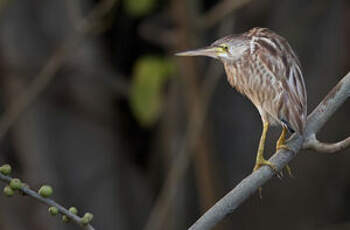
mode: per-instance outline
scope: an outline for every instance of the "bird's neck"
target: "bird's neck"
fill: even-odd
[[[224,63],[224,67],[226,72],[227,80],[232,87],[233,87],[239,92],[244,95],[246,95],[245,90],[245,88],[249,87],[249,80],[246,75],[245,77],[244,70],[248,68],[249,68],[249,63],[248,63],[244,60],[237,60],[239,61],[231,62],[226,62]]]
[[[237,78],[236,80],[237,72],[237,63],[233,62],[226,62],[224,63],[224,67],[226,74],[227,80],[231,86],[236,88],[237,84]]]

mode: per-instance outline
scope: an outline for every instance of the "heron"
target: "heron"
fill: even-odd
[[[256,160],[253,172],[265,165],[270,167],[277,173],[276,166],[264,158],[264,149],[266,137],[270,125],[282,125],[282,132],[276,143],[276,151],[283,148],[288,150],[290,149],[286,144],[286,137],[287,133],[296,133],[302,136],[304,129],[307,116],[307,95],[300,62],[292,48],[285,38],[267,28],[263,28],[255,27],[244,33],[229,35],[217,40],[207,47],[177,53],[178,56],[206,56],[220,60],[223,64],[229,84],[239,92],[244,95],[254,104],[260,115],[263,127],[256,156]],[[286,167],[291,176],[290,166]]]

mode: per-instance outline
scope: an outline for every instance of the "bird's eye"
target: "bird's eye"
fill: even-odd
[[[220,46],[223,50],[228,51],[228,45],[226,44],[221,44]]]

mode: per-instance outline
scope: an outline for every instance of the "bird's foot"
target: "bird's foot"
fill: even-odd
[[[254,172],[260,168],[260,167],[265,166],[265,165],[270,167],[277,175],[278,173],[278,171],[276,166],[269,161],[264,159],[265,158],[261,157],[257,159],[253,171]]]
[[[284,143],[286,142],[279,143],[281,142],[277,142],[276,147],[276,152],[277,152],[282,149],[284,149],[290,151],[292,150]]]
[[[290,178],[294,178],[294,175],[293,175],[291,167],[287,164],[285,167]]]
[[[280,179],[282,179],[283,175],[277,168],[274,164],[269,161],[264,159],[262,156],[258,156],[254,167],[253,169],[253,173],[254,172],[260,168],[260,167],[265,166],[269,166],[273,171],[276,176]]]
[[[269,161],[264,159],[263,157],[258,157],[256,161],[256,163],[254,167],[253,172],[254,172],[260,168],[260,167],[265,166],[265,165],[270,167],[277,176],[280,177],[280,176],[276,167],[276,166]],[[262,199],[262,187],[259,187],[258,190],[259,194],[259,198]]]
[[[281,149],[290,150],[290,148],[286,145],[283,143],[284,144],[277,143],[276,148],[276,152],[280,150]]]
[[[276,148],[276,152],[281,149],[283,149],[290,150],[288,146],[286,145],[285,144],[286,140],[287,128],[285,127],[283,127],[281,134],[278,140],[277,139]]]
[[[290,151],[292,150],[287,146],[288,145],[283,144],[277,143],[276,147],[276,151],[277,153],[280,149],[284,149]],[[294,178],[294,175],[293,175],[291,167],[287,164],[285,167],[289,176],[289,177]],[[282,170],[280,174],[282,177],[283,175]]]

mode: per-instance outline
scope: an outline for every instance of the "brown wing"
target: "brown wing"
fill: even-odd
[[[261,64],[260,71],[267,72],[269,77],[269,82],[272,88],[277,92],[275,100],[276,103],[273,111],[268,111],[271,115],[276,116],[279,120],[290,128],[302,134],[306,122],[307,102],[306,89],[301,70],[300,63],[287,41],[280,36],[276,35],[273,39],[265,37],[253,38],[255,46],[254,53],[256,58],[256,62]]]

